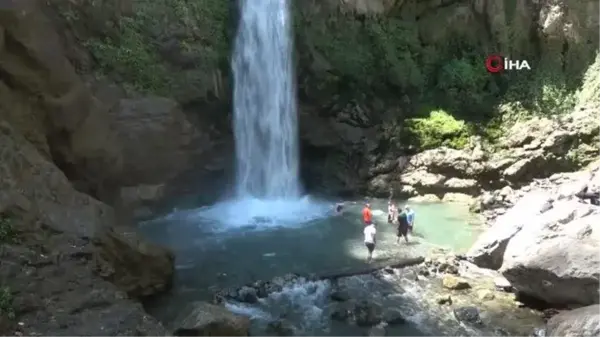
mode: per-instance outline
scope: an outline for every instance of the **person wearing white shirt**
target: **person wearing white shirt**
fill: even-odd
[[[375,248],[376,242],[376,230],[375,226],[373,222],[372,221],[369,225],[365,226],[363,231],[364,235],[364,243],[368,250],[368,255],[367,262],[370,262],[372,259],[372,255]]]

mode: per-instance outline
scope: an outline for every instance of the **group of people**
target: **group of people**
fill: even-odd
[[[408,244],[408,233],[412,232],[414,226],[415,212],[407,205],[405,205],[404,209],[399,212],[399,207],[390,200],[388,203],[388,223],[391,224],[396,225],[397,235],[397,239],[396,243],[399,244],[403,236]],[[367,260],[369,263],[372,259],[372,255],[376,245],[376,235],[377,231],[374,223],[371,209],[371,205],[367,202],[362,211],[363,220],[365,227],[363,231],[365,247],[366,245],[368,252]]]

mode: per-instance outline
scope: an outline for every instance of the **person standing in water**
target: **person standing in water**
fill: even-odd
[[[396,243],[399,244],[402,236],[404,237],[406,242],[408,243],[408,232],[409,228],[408,215],[405,209],[404,211],[400,212],[397,217],[397,239]]]
[[[409,232],[413,233],[414,221],[415,217],[415,213],[407,204],[404,209],[407,215],[408,227]]]
[[[365,206],[362,211],[363,223],[364,221],[365,226],[372,224],[372,213],[369,202],[365,203]]]
[[[392,224],[395,220],[397,216],[397,208],[395,204],[390,200],[389,202],[388,200],[388,223]]]
[[[364,242],[368,252],[367,262],[371,262],[374,249],[375,249],[376,241],[376,229],[374,223],[371,222],[371,223],[364,227],[363,234],[364,232]]]

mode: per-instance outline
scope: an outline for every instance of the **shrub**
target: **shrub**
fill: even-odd
[[[407,120],[407,130],[412,137],[419,149],[423,150],[443,146],[459,149],[465,148],[468,144],[471,135],[467,126],[464,121],[456,119],[443,110],[437,110],[430,112],[430,116],[426,118],[416,118]]]

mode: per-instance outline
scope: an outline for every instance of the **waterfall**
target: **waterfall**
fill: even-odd
[[[296,102],[292,53],[293,48],[292,33],[292,20],[288,0],[240,0],[240,18],[232,61],[232,67],[234,79],[234,128],[236,147],[237,192],[239,197],[251,197],[263,199],[297,199],[300,194],[298,174],[299,158]]]

